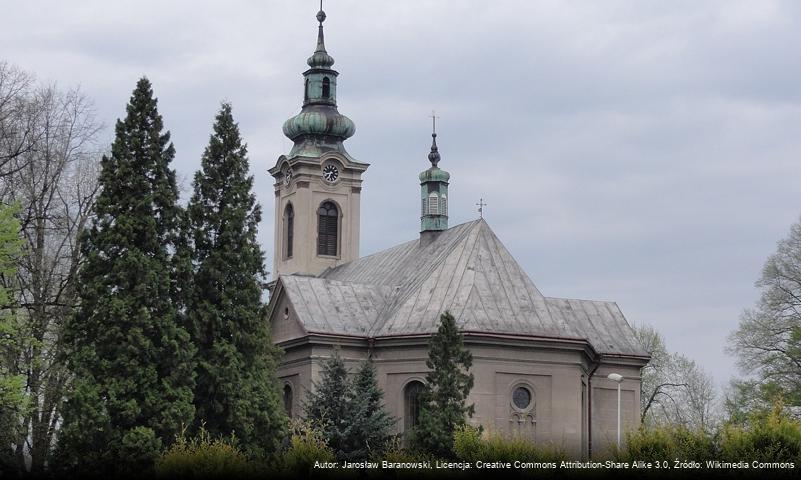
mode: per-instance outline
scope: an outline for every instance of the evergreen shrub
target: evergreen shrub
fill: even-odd
[[[568,459],[565,453],[559,449],[549,444],[538,444],[524,438],[504,436],[496,433],[485,433],[479,428],[468,425],[457,428],[454,434],[454,445],[453,449],[457,459],[463,461],[473,462],[477,461],[488,462],[500,461],[505,462],[560,462]]]
[[[291,433],[288,449],[280,456],[277,467],[285,473],[300,477],[308,476],[315,472],[314,468],[315,462],[332,462],[336,460],[333,450],[327,445],[323,433],[319,430],[314,428],[309,422],[293,420],[291,424]]]
[[[771,411],[766,414],[755,416],[744,426],[730,425],[723,426],[720,443],[721,456],[728,461],[738,461],[742,460],[766,462],[794,462],[797,469],[801,462],[801,423],[782,413],[783,407],[782,403],[777,403]]]
[[[616,460],[629,462],[637,460],[656,462],[665,460],[696,461],[701,462],[718,458],[715,440],[713,436],[703,431],[689,430],[683,426],[661,426],[643,427],[627,434],[625,447],[613,454]]]
[[[176,442],[157,459],[155,466],[156,476],[160,478],[233,478],[254,475],[255,465],[238,449],[236,437],[225,438],[221,437],[213,438],[205,428],[201,427],[197,436],[188,439],[184,433],[177,437]]]

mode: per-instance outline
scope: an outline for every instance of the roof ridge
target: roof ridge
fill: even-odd
[[[581,298],[567,297],[558,297],[543,295],[543,297],[547,299],[558,300],[565,300],[569,301],[571,300],[585,302],[600,303],[609,304],[613,304],[617,305],[617,301],[605,300],[598,300]]]
[[[416,239],[412,239],[383,249],[342,264],[327,269],[317,277],[325,278],[324,275],[349,265],[366,260],[393,250],[399,249],[419,241],[419,237]],[[441,232],[444,233],[454,230],[469,224],[474,223],[472,224],[487,223],[482,219],[477,219],[475,220],[467,221],[453,226]]]

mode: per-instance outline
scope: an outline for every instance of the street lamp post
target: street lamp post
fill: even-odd
[[[615,373],[610,373],[607,378],[617,383],[617,446],[619,451],[621,444],[621,383],[623,379],[622,375]]]

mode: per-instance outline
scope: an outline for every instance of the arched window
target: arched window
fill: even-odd
[[[283,400],[285,411],[288,417],[292,418],[293,395],[292,388],[289,384],[285,384],[283,391]]]
[[[438,196],[436,192],[429,193],[429,215],[439,215],[439,200]]]
[[[307,102],[309,99],[309,80],[307,77],[305,81],[304,92],[304,102]]]
[[[318,230],[317,255],[336,256],[338,251],[338,225],[339,215],[337,207],[333,202],[327,201],[320,205],[318,212]]]
[[[443,194],[440,199],[440,213],[443,215],[447,216],[447,196]]]
[[[422,404],[422,394],[425,387],[423,383],[419,381],[413,381],[408,383],[404,389],[404,431],[407,432],[416,426],[419,422],[419,416]]]
[[[286,258],[291,258],[293,255],[294,227],[294,209],[291,203],[288,203],[285,208],[284,217],[284,221],[286,249],[285,252]]]
[[[422,198],[421,212],[421,216],[423,216],[427,214],[428,208],[428,198],[424,198],[426,197]]]
[[[326,99],[330,97],[330,81],[328,77],[324,77],[322,85],[322,98],[326,98]]]

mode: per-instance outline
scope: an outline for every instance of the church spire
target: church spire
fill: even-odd
[[[328,17],[321,7],[316,16],[318,23],[317,45],[315,51],[307,60],[309,67],[304,73],[304,98],[301,112],[284,123],[283,133],[295,143],[290,156],[298,155],[317,156],[323,151],[334,150],[344,152],[343,141],[355,134],[355,125],[350,119],[338,112],[336,96],[338,72],[332,69],[335,60],[328,53],[325,46],[323,21]]]
[[[429,161],[431,162],[433,167],[437,167],[438,163],[440,160],[440,156],[436,142],[436,136],[437,138],[436,129],[436,118],[435,112],[432,112],[432,143],[431,150],[428,156]]]
[[[448,189],[450,174],[437,166],[441,159],[436,140],[437,136],[436,129],[436,115],[432,111],[432,144],[428,158],[432,166],[428,169],[420,173],[419,177],[421,188],[421,236],[427,232],[437,232],[448,229]]]
[[[323,23],[327,17],[322,8],[322,0],[320,1],[320,9],[317,14],[316,17],[319,23],[318,28],[318,33],[317,44],[315,52],[307,61],[308,65],[313,68],[331,68],[334,63],[334,59],[326,51],[324,40],[324,32]]]

